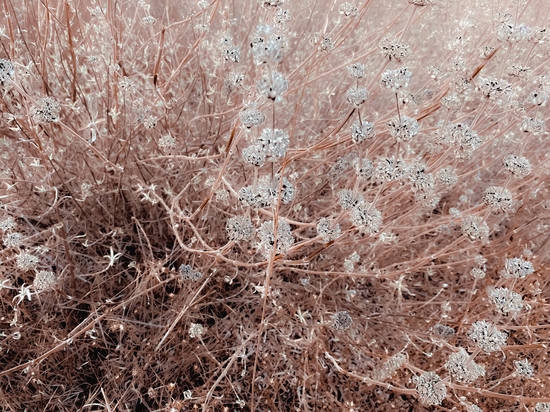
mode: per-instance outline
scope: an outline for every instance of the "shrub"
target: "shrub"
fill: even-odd
[[[357,0],[342,2],[304,0],[118,1],[108,0],[39,2],[24,0],[4,2],[0,34],[0,245],[0,410],[131,410],[274,411],[307,410],[543,410],[549,404],[547,364],[549,212],[548,114],[550,41],[545,0]]]

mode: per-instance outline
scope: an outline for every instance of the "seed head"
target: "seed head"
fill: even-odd
[[[56,282],[56,276],[52,271],[42,270],[37,273],[35,279],[33,283],[34,286],[37,291],[41,291],[50,289]]]
[[[483,198],[484,203],[488,205],[492,210],[497,211],[509,212],[512,209],[513,201],[511,192],[507,189],[499,186],[490,186],[485,190]]]
[[[339,202],[341,206],[344,210],[350,210],[356,206],[361,202],[363,202],[363,197],[354,193],[353,189],[343,189],[338,193],[339,198]]]
[[[525,359],[521,360],[515,360],[514,363],[515,369],[517,374],[522,377],[531,378],[534,376],[534,369],[528,359]]]
[[[478,321],[474,323],[469,331],[469,337],[475,344],[479,348],[488,353],[494,352],[499,350],[506,345],[506,341],[508,336],[506,332],[500,331],[493,325],[491,323],[484,321]]]
[[[525,117],[521,123],[519,128],[521,132],[528,133],[532,133],[535,135],[539,135],[545,133],[546,129],[545,125],[545,121],[537,118],[529,117]]]
[[[349,314],[345,311],[342,311],[335,313],[332,318],[333,320],[333,328],[336,330],[345,330],[349,328],[352,324],[353,320]]]
[[[383,381],[392,377],[397,373],[397,372],[403,365],[407,359],[407,354],[403,352],[399,352],[389,358],[384,362],[379,370],[374,372],[373,378],[380,381]]]
[[[358,144],[368,139],[372,139],[376,134],[374,128],[374,124],[369,122],[364,122],[360,123],[358,119],[352,125],[350,129],[352,141],[356,144]]]
[[[474,362],[463,348],[460,348],[459,352],[455,352],[450,355],[448,360],[445,365],[446,368],[454,379],[462,383],[471,383],[479,377],[485,375],[485,367]]]
[[[436,0],[407,0],[410,4],[418,6],[425,6],[432,5],[436,3]]]
[[[515,43],[527,40],[529,37],[530,32],[528,27],[524,24],[515,25],[510,23],[509,20],[501,23],[498,27],[497,32],[497,39],[504,42]]]
[[[461,225],[464,233],[467,236],[471,239],[486,242],[488,238],[490,230],[486,222],[479,216],[475,216],[471,215],[464,218]]]
[[[254,61],[257,65],[271,62],[276,63],[282,61],[283,55],[283,49],[285,48],[287,41],[285,36],[276,33],[275,29],[273,26],[266,24],[262,24],[257,26],[252,36],[252,40],[250,44]]]
[[[375,208],[373,204],[365,202],[361,202],[351,209],[350,217],[355,226],[357,226],[360,230],[372,235],[378,233],[382,224],[382,214]]]
[[[421,375],[412,379],[416,385],[416,389],[421,402],[426,405],[440,405],[446,397],[446,386],[438,375],[433,372],[426,372]]]
[[[48,123],[57,122],[61,119],[59,117],[60,107],[59,103],[50,97],[39,99],[38,106],[33,106],[31,109],[31,116],[36,122],[41,123]]]
[[[347,67],[348,73],[352,78],[359,79],[365,76],[365,68],[364,64],[360,63],[356,63],[352,64]]]
[[[395,138],[399,142],[403,141],[404,142],[410,141],[417,134],[419,130],[419,126],[418,122],[414,119],[407,116],[402,115],[400,116],[394,116],[387,125],[391,136]]]
[[[497,100],[509,96],[512,92],[512,88],[510,84],[506,81],[501,79],[497,79],[493,77],[480,77],[477,86],[478,91],[485,97],[491,100]]]
[[[259,4],[260,4],[265,7],[280,7],[284,2],[284,0],[257,0]]]
[[[503,278],[524,278],[533,273],[534,273],[534,269],[533,264],[529,262],[519,258],[511,258],[506,260],[505,265],[505,269],[502,271],[500,273]]]
[[[182,264],[179,268],[179,272],[183,279],[186,280],[190,280],[194,282],[197,281],[203,277],[202,273],[193,269],[190,265],[186,265]]]
[[[282,100],[282,96],[288,88],[288,83],[286,79],[280,72],[276,71],[272,71],[271,74],[264,74],[260,79],[257,84],[257,88],[259,93],[267,98],[278,102]]]
[[[26,252],[23,252],[16,256],[16,264],[18,268],[24,271],[30,270],[35,268],[39,262],[39,258]]]
[[[242,87],[242,83],[244,79],[244,74],[238,72],[230,71],[224,79],[224,84],[222,90],[222,94],[225,96],[229,96],[235,92],[236,92],[239,87]]]
[[[268,157],[272,160],[275,160],[285,156],[289,145],[289,135],[280,129],[264,128],[257,140],[256,147]]]
[[[9,248],[10,247],[18,247],[22,244],[23,240],[23,237],[21,233],[15,232],[13,233],[9,233],[4,239],[4,245]]]
[[[388,158],[381,158],[378,162],[375,173],[375,177],[381,180],[394,181],[402,178],[406,176],[409,172],[408,166],[401,160],[396,161],[394,157]]]
[[[8,216],[0,221],[0,230],[2,230],[4,232],[8,231],[16,227],[18,225],[17,224],[12,216]]]
[[[160,138],[158,144],[160,148],[166,151],[176,148],[177,142],[175,138],[168,134],[169,135],[165,135]]]
[[[276,174],[273,178],[270,176],[263,176],[259,179],[258,186],[258,191],[261,195],[265,204],[273,206],[276,204],[279,192],[279,188],[281,189],[280,194],[280,199],[283,204],[287,204],[291,202],[294,197],[295,192],[292,183],[284,176],[281,183],[280,174]]]
[[[383,54],[387,59],[402,62],[406,57],[410,55],[411,51],[408,45],[399,42],[395,36],[387,36],[380,41],[379,46]]]
[[[540,402],[535,405],[534,412],[550,412],[550,402]]]
[[[149,16],[143,17],[141,20],[141,24],[144,26],[151,26],[155,24],[157,20],[157,19],[150,15]]]
[[[523,308],[522,297],[521,295],[508,289],[504,287],[499,288],[489,288],[487,292],[492,301],[495,305],[499,311],[506,314],[511,312],[515,313],[519,312]]]
[[[374,173],[374,168],[373,164],[371,160],[366,158],[360,159],[358,158],[355,162],[354,166],[355,168],[356,174],[362,179],[369,179],[373,177]]]
[[[456,185],[458,181],[458,177],[451,167],[447,167],[440,170],[436,173],[436,178],[445,188],[450,189]]]
[[[444,338],[448,338],[454,336],[456,331],[452,328],[448,326],[441,324],[436,324],[431,329],[433,333]]]
[[[386,70],[382,75],[381,79],[381,83],[383,87],[390,90],[394,93],[397,93],[400,89],[407,88],[412,75],[412,74],[409,70],[405,68],[394,70]]]
[[[524,177],[528,176],[531,172],[531,165],[529,161],[526,157],[521,156],[517,156],[510,154],[504,158],[503,162],[503,166],[505,170],[509,172],[513,175],[517,177]]]
[[[230,240],[240,241],[249,240],[252,236],[254,229],[250,218],[243,216],[235,216],[227,220],[226,231],[228,236]]]
[[[0,84],[4,84],[4,82],[12,78],[15,72],[13,64],[10,60],[4,59],[0,59]]]
[[[347,93],[347,101],[356,107],[358,107],[364,103],[365,103],[368,97],[368,92],[366,88],[362,87],[353,87],[355,88],[350,88]]]
[[[266,153],[261,149],[263,148],[253,145],[243,149],[242,154],[243,159],[248,163],[254,166],[259,167],[263,166],[266,160]]]
[[[344,3],[339,6],[339,10],[340,14],[342,14],[346,17],[356,17],[358,13],[358,11],[357,7],[347,2]]]
[[[190,325],[189,332],[188,332],[190,337],[193,338],[200,338],[204,333],[204,327],[202,324],[196,323],[191,323]]]
[[[290,248],[294,242],[290,225],[285,221],[279,218],[278,222],[277,237],[277,244],[276,253],[286,253]],[[260,247],[266,252],[272,251],[275,243],[274,225],[273,221],[267,221],[262,224],[258,231],[258,235],[260,239]]]
[[[261,124],[265,121],[265,114],[264,114],[258,110],[249,108],[239,113],[239,118],[243,125],[249,129],[254,126],[257,126]]]
[[[324,243],[327,243],[337,238],[341,235],[341,230],[339,224],[331,224],[330,220],[326,218],[321,218],[318,223],[316,227],[318,235],[322,237]]]
[[[279,8],[276,13],[274,19],[275,23],[280,24],[278,25],[283,25],[288,22],[292,19],[290,10],[284,10],[280,8]]]

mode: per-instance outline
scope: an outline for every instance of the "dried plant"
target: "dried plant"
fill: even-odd
[[[547,120],[550,89],[550,8],[545,0],[266,0],[61,1],[5,0],[0,21],[0,235],[0,409],[8,411],[318,411],[397,411],[420,410],[489,411],[550,411],[548,363],[549,324],[550,172]]]

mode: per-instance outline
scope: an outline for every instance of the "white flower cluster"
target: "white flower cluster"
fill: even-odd
[[[282,101],[282,96],[288,88],[288,83],[286,79],[280,72],[276,71],[270,71],[272,72],[263,75],[257,83],[257,87],[259,94],[269,99],[276,101]]]
[[[277,229],[276,252],[280,254],[285,253],[288,251],[294,242],[294,238],[289,224],[285,221],[279,218]],[[274,225],[273,221],[267,221],[262,224],[258,231],[258,235],[260,239],[260,247],[266,252],[272,252],[275,242],[275,238]]]
[[[403,43],[400,43],[395,36],[386,36],[380,41],[379,46],[385,58],[396,61],[400,62],[408,56],[410,55],[411,51],[409,46]]]
[[[31,116],[33,120],[39,123],[48,123],[57,122],[60,120],[59,113],[61,108],[58,102],[53,99],[49,97],[39,99],[38,105],[31,108]]]
[[[498,288],[489,288],[487,292],[489,296],[499,311],[506,314],[511,312],[514,313],[519,312],[523,308],[522,297],[521,295],[504,287]]]
[[[52,271],[42,270],[36,274],[33,284],[37,291],[41,291],[50,289],[56,282],[56,276]]]
[[[267,24],[262,24],[257,26],[252,36],[252,40],[250,44],[254,61],[257,65],[265,63],[277,63],[281,61],[283,57],[283,50],[285,47],[287,42],[286,37],[275,32],[275,28]]]
[[[533,273],[534,273],[534,267],[531,263],[520,258],[510,258],[505,261],[505,266],[504,270],[499,273],[504,278],[524,278]]]
[[[506,81],[501,79],[497,79],[493,77],[488,77],[486,78],[480,77],[477,86],[478,91],[485,97],[491,100],[498,100],[504,98],[508,96],[512,93],[512,88],[510,84]]]
[[[204,327],[202,324],[196,323],[191,323],[190,325],[189,332],[188,332],[190,337],[193,338],[200,338],[204,333]]]
[[[482,217],[478,216],[471,215],[465,217],[462,221],[462,227],[463,233],[471,239],[486,242],[488,238],[490,232],[489,227]]]
[[[510,154],[504,158],[503,163],[505,170],[509,172],[513,175],[517,177],[524,177],[528,176],[531,172],[531,165],[529,161],[526,157],[521,156],[517,156]]]
[[[4,59],[0,59],[0,84],[2,84],[13,76],[15,72],[13,64],[10,60]]]
[[[281,181],[279,174],[276,174],[273,179],[269,176],[262,176],[256,186],[247,186],[242,188],[239,193],[239,200],[247,206],[260,207],[275,206],[279,197],[279,187],[280,189],[280,199],[283,204],[287,204],[291,202],[294,197],[295,192],[292,183],[284,176]]]
[[[388,70],[382,73],[381,82],[383,87],[390,90],[395,93],[404,88],[407,88],[412,75],[412,74],[407,68],[402,68],[395,70]]]
[[[361,122],[358,120],[351,125],[350,130],[351,136],[353,143],[358,144],[368,139],[372,139],[375,135],[374,123],[368,122]]]
[[[35,268],[39,262],[39,258],[26,252],[23,252],[16,256],[16,264],[18,268],[24,271],[30,270]]]
[[[265,114],[256,109],[252,108],[248,108],[239,113],[239,117],[242,124],[246,127],[250,129],[251,127],[261,125],[265,120]]]
[[[366,102],[368,97],[368,92],[366,88],[364,87],[353,87],[348,90],[347,95],[347,99],[349,103],[356,107],[358,107]]]
[[[484,321],[476,321],[469,330],[469,338],[475,343],[477,347],[488,353],[494,352],[499,350],[506,345],[506,341],[508,336],[506,332],[500,331],[493,325],[491,323]]]
[[[399,352],[386,360],[382,365],[380,369],[373,374],[373,378],[380,381],[383,381],[390,378],[401,368],[403,364],[407,359],[407,354],[403,352]]]
[[[390,135],[395,138],[399,142],[407,142],[411,140],[416,136],[419,130],[419,126],[418,122],[414,119],[404,115],[399,116],[395,116],[389,121],[387,125]]]
[[[254,231],[254,228],[251,221],[249,217],[243,216],[235,216],[227,220],[226,227],[226,231],[230,240],[240,241],[243,240],[248,240],[251,238]]]
[[[341,235],[341,230],[339,224],[332,224],[330,220],[326,218],[321,218],[318,223],[316,227],[318,235],[320,236],[325,244],[337,238]]]
[[[508,212],[512,210],[513,202],[512,194],[508,189],[498,186],[490,186],[485,190],[483,198],[484,203],[490,206],[491,210],[496,211]]]
[[[462,383],[471,383],[479,377],[485,375],[485,367],[474,362],[463,348],[460,348],[460,350],[451,354],[445,366],[453,378]]]
[[[420,401],[426,405],[440,405],[446,397],[447,391],[446,387],[441,378],[435,372],[426,372],[421,375],[413,378]]]

